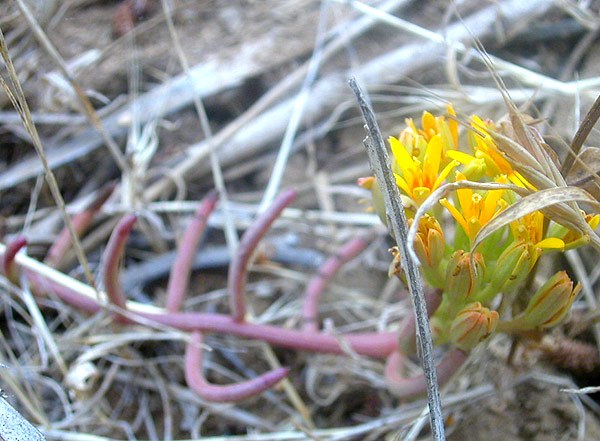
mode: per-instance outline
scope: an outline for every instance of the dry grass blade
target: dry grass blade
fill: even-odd
[[[568,175],[584,143],[592,129],[600,117],[600,95],[599,95],[581,123],[572,141],[566,157],[563,162],[561,170],[564,176]],[[583,160],[582,164],[586,164]]]
[[[433,359],[433,344],[423,290],[423,283],[417,265],[418,259],[413,258],[410,250],[412,242],[408,242],[408,224],[399,189],[395,181],[390,165],[391,163],[373,111],[355,79],[351,78],[348,83],[356,97],[364,119],[368,136],[364,141],[371,167],[381,186],[389,224],[402,255],[402,267],[405,273],[413,303],[416,320],[423,367],[427,388],[427,393],[432,433],[435,441],[445,441],[445,432],[440,399],[438,379]]]
[[[65,225],[69,230],[78,259],[84,271],[88,283],[93,287],[95,286],[94,279],[80,242],[75,231],[68,213],[57,182],[48,163],[41,140],[32,119],[30,110],[9,53],[2,30],[0,28],[0,53],[7,68],[12,85],[12,89],[0,76],[0,82],[22,119],[25,127],[31,138],[33,144],[46,172],[46,179],[50,188],[53,197],[61,212]]]
[[[512,100],[503,81],[479,40],[475,39],[477,48],[503,97],[509,113],[509,122],[502,125],[500,131],[489,131],[492,138],[510,158],[513,165],[532,184],[540,191],[523,199],[496,217],[479,232],[473,247],[479,244],[488,235],[505,225],[528,213],[546,208],[544,212],[549,219],[588,236],[592,245],[600,251],[600,238],[586,222],[583,214],[576,201],[587,202],[598,208],[598,203],[587,191],[574,187],[568,187],[555,158],[555,154],[527,124],[523,116]]]
[[[530,213],[537,211],[542,211],[551,219],[569,228],[575,229],[581,233],[589,236],[593,245],[600,249],[600,241],[589,225],[585,221],[581,222],[569,215],[570,211],[566,212],[559,210],[553,209],[552,206],[563,203],[576,201],[585,202],[594,205],[600,209],[600,203],[593,198],[589,193],[577,187],[558,187],[537,191],[519,200],[505,210],[500,213],[490,221],[479,231],[474,240],[472,248],[476,249],[490,234]]]

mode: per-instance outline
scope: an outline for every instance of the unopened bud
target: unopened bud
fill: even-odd
[[[581,289],[581,285],[579,284],[573,288],[573,283],[570,279],[565,271],[560,271],[553,276],[534,294],[524,312],[518,317],[518,321],[527,328],[546,327],[550,327],[557,324],[566,314],[570,308],[574,299]]]
[[[510,291],[522,284],[530,272],[539,256],[539,251],[528,244],[523,242],[519,242],[511,245],[500,255],[489,280],[495,292]]]
[[[480,302],[475,302],[462,309],[456,316],[453,321],[449,332],[451,342],[458,348],[466,351],[470,350],[487,337],[495,330],[498,320],[498,313],[482,306]]]
[[[464,166],[462,172],[467,179],[471,181],[480,181],[487,172],[487,168],[485,160],[482,158],[476,158]]]
[[[446,281],[444,292],[452,303],[458,305],[470,299],[473,293],[480,287],[485,271],[485,266],[482,255],[478,253],[471,256],[471,254],[462,250],[458,250],[452,256],[448,265]]]
[[[434,218],[426,214],[420,221],[418,231],[415,238],[414,247],[415,252],[419,258],[422,266],[428,268],[437,268],[440,264],[444,256],[445,248],[445,239],[439,222]]]

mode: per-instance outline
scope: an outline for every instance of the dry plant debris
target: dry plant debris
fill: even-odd
[[[578,388],[565,373],[547,373],[549,360],[567,369],[556,348],[595,350],[600,334],[596,315],[597,257],[586,242],[596,245],[594,205],[594,193],[598,137],[590,122],[575,136],[581,118],[599,94],[597,36],[598,10],[587,2],[503,1],[495,4],[393,1],[379,2],[294,0],[290,2],[89,1],[6,2],[1,5],[0,28],[5,36],[2,78],[12,97],[1,94],[2,170],[0,177],[3,244],[3,309],[0,382],[12,404],[50,439],[278,439],[415,439],[429,436],[423,400],[405,397],[424,393],[424,382],[416,364],[414,318],[401,282],[386,278],[388,234],[359,201],[370,196],[354,182],[369,173],[361,141],[364,135],[346,79],[353,74],[366,86],[384,133],[393,135],[394,166],[413,228],[423,275],[434,289],[426,293],[434,338],[440,345],[439,374],[447,439],[540,439],[598,439],[598,405],[588,396],[559,391]],[[570,343],[556,327],[556,345],[525,343],[566,319],[572,303],[594,344]],[[584,146],[569,176],[546,143],[561,157]],[[404,116],[417,117],[429,109],[420,127],[401,128]],[[567,250],[567,275],[549,250]],[[471,149],[457,150],[459,125]],[[471,48],[482,40],[491,58]],[[450,101],[460,113],[440,116]],[[132,11],[123,27],[113,21]],[[517,335],[513,348],[505,333]],[[541,348],[548,358],[533,358]]]

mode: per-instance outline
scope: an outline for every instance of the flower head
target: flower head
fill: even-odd
[[[410,197],[419,205],[434,191],[438,188],[451,172],[453,168],[458,165],[458,161],[451,161],[440,171],[442,163],[445,159],[444,150],[444,142],[441,134],[436,134],[429,140],[425,146],[423,160],[411,155],[406,147],[399,139],[393,137],[389,137],[392,153],[395,159],[394,168],[397,185]],[[421,144],[419,141],[424,139],[421,137],[417,137],[416,145]]]
[[[461,226],[471,241],[473,240],[482,227],[488,223],[496,214],[506,207],[506,203],[502,198],[504,189],[490,190],[483,195],[468,188],[463,188],[456,191],[460,209],[456,207],[446,199],[441,199],[440,202],[450,213]],[[456,181],[466,180],[466,177],[458,171]],[[496,182],[506,183],[506,179],[501,176]]]
[[[486,174],[493,179],[503,175],[507,177],[510,182],[521,187],[535,189],[520,173],[516,171],[507,159],[503,152],[498,148],[487,130],[496,130],[494,123],[488,120],[486,122],[477,116],[472,116],[471,121],[471,130],[468,136],[469,144],[474,154],[472,155],[458,151],[449,151],[447,155],[465,165],[465,173],[469,169],[475,167],[482,172],[484,169]]]

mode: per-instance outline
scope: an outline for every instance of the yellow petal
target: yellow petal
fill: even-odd
[[[471,162],[476,159],[475,157],[463,152],[456,150],[450,150],[446,152],[447,156],[465,165],[469,164]]]
[[[434,135],[437,131],[437,125],[435,117],[429,112],[425,111],[422,117],[422,124],[425,134],[428,139]]]
[[[395,180],[397,185],[408,195],[412,197],[412,192],[410,188],[404,179],[404,178],[394,173]]]
[[[424,185],[431,188],[437,178],[443,149],[443,142],[440,135],[434,135],[427,145],[423,168],[424,181]]]
[[[410,173],[409,169],[414,169],[414,162],[411,155],[407,152],[403,144],[399,140],[394,137],[390,136],[388,140],[391,147],[392,153],[396,160],[396,162],[402,173],[406,177]]]
[[[450,173],[459,163],[456,161],[451,161],[442,171],[436,180],[432,188],[431,187],[432,191],[436,190],[446,178]]]
[[[444,199],[440,199],[439,203],[445,207],[459,224],[460,224],[465,232],[466,233],[468,229],[467,224],[467,223],[464,217],[447,199],[443,198]]]
[[[450,115],[455,118],[448,118],[449,122],[448,123],[450,131],[452,135],[454,146],[456,146],[458,142],[458,124],[456,120],[456,114],[451,104],[447,104],[447,110]]]
[[[537,248],[548,249],[564,249],[565,245],[564,241],[558,238],[550,237],[552,238],[547,238],[539,242],[535,245]]]

